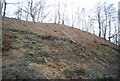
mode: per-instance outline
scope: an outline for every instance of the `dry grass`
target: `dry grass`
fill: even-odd
[[[102,78],[106,76],[107,75],[112,75],[110,74],[117,76],[118,67],[117,64],[119,61],[117,58],[120,52],[117,46],[107,41],[96,36],[78,29],[73,28],[63,25],[54,24],[48,23],[35,23],[24,21],[9,18],[5,18],[3,22],[3,36],[5,36],[6,37],[2,39],[5,44],[3,43],[3,48],[4,49],[2,60],[3,58],[3,77],[4,79],[13,78],[17,78],[22,79],[22,78],[26,79],[31,78],[37,79],[41,78],[54,79],[77,79],[96,78]],[[8,46],[9,42],[11,42],[10,45],[9,44]],[[74,40],[75,42],[72,41]]]

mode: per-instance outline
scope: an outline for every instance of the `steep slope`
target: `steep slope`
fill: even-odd
[[[118,76],[118,66],[120,49],[118,47],[111,43],[94,35],[91,34],[78,29],[73,28],[63,25],[54,24],[46,23],[35,23],[9,18],[5,18],[5,20],[3,20],[3,28],[2,26],[3,32],[3,57],[2,55],[3,63],[2,67],[3,69],[3,78],[6,79],[13,79],[11,78],[18,79],[43,79],[41,78],[50,79],[88,79],[88,78],[92,79],[96,79],[108,77],[117,78]]]

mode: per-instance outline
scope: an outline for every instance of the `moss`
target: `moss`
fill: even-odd
[[[29,54],[30,53],[28,49],[27,49],[22,52],[25,54]]]
[[[85,69],[77,66],[74,66],[73,68],[74,72],[78,75],[85,75],[86,73]]]
[[[30,63],[28,66],[29,69],[33,71],[33,75],[34,74],[38,75],[36,77],[44,76],[45,71],[47,71],[48,70],[46,66],[40,64],[34,63]]]
[[[93,79],[93,81],[97,81],[99,79],[103,79],[103,75],[101,73],[97,72],[93,72],[92,77],[91,75],[91,79]]]
[[[41,51],[39,52],[37,52],[39,53],[35,55],[38,57],[49,57],[50,55],[50,53],[46,51]]]
[[[71,78],[77,75],[73,70],[69,70],[67,69],[65,70],[64,71],[65,76],[66,74],[66,78],[72,79]]]
[[[90,68],[86,68],[86,72],[89,76],[89,78],[93,81],[97,81],[99,79],[103,79],[103,75],[99,72],[95,70],[97,69]]]

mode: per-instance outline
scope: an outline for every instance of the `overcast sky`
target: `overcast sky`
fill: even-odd
[[[106,1],[116,4],[118,4],[118,1],[120,1],[120,0],[46,0],[46,1],[50,3],[54,3],[55,1],[66,2],[69,4],[74,4],[74,5],[78,4],[82,7],[89,8],[93,7],[93,4],[94,6],[96,2],[101,1]],[[19,2],[24,1],[26,0],[5,0],[8,2],[13,2],[11,3],[15,2]]]
[[[53,4],[58,1],[65,3],[67,3],[67,4],[69,7],[70,12],[72,8],[73,10],[79,5],[80,8],[83,8],[83,6],[86,10],[87,12],[89,10],[95,6],[96,2],[101,1],[103,1],[104,3],[105,0],[46,0],[48,4]],[[7,14],[6,15],[10,17],[13,15],[14,15],[15,10],[15,6],[13,5],[7,5]],[[23,1],[24,3],[25,0],[6,0],[7,3],[13,3],[22,2]],[[119,0],[106,0],[107,1],[111,3],[114,3],[116,6],[117,8]],[[36,1],[38,0],[33,0]],[[77,6],[76,7],[76,5],[77,5]]]

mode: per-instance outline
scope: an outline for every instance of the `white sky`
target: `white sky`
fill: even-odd
[[[76,5],[79,5],[80,8],[84,8],[83,7],[87,10],[88,10],[94,7],[96,3],[96,2],[101,1],[103,1],[104,3],[105,0],[46,0],[48,4],[52,4],[58,1],[65,3],[67,3],[70,8],[69,10],[76,8]],[[13,12],[11,12],[15,10],[15,7],[12,5],[8,5],[7,8],[7,12],[8,14],[6,15],[13,15]],[[5,0],[9,3],[15,3],[23,1],[26,1],[24,0]],[[114,3],[116,6],[117,8],[117,5],[120,0],[106,0],[107,1],[111,3]],[[38,0],[36,0],[36,1],[37,1]]]
[[[93,4],[94,6],[96,2],[101,1],[107,1],[113,3],[118,4],[118,1],[120,1],[120,0],[51,0],[47,0],[47,2],[52,3],[56,2],[54,1],[67,2],[69,4],[74,4],[74,5],[78,4],[82,7],[89,8],[93,6]],[[16,2],[20,2],[25,0],[6,0],[8,2],[12,2],[10,3]],[[36,1],[37,1],[38,0],[36,0]]]

